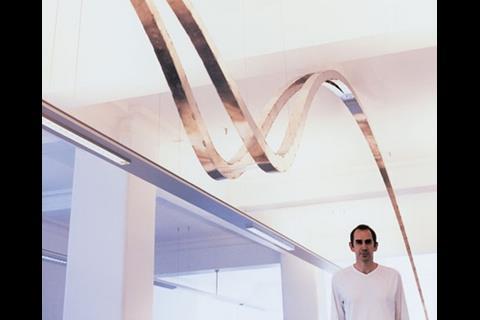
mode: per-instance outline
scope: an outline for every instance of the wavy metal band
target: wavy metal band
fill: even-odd
[[[182,65],[153,0],[131,0],[131,1],[151,43],[171,91],[184,127],[197,157],[205,170],[213,179],[235,178],[241,175],[249,165],[254,163],[264,171],[284,171],[291,165],[305,126],[305,121],[314,96],[322,84],[340,98],[353,116],[367,141],[382,177],[396,217],[413,271],[426,318],[428,320],[428,316],[419,280],[408,239],[392,185],[389,178],[382,156],[366,117],[361,107],[358,97],[346,79],[336,71],[332,70],[307,74],[291,82],[278,97],[273,98],[265,107],[265,111],[260,120],[261,126],[257,125],[244,102],[234,81],[228,78],[214,46],[203,27],[191,4],[184,0],[166,0],[189,37],[203,63],[216,90],[225,108],[245,145],[228,162],[220,155],[213,144],[194,97]],[[278,151],[273,151],[267,143],[266,138],[275,120],[282,109],[295,94],[299,95],[298,103],[293,108],[286,133]]]

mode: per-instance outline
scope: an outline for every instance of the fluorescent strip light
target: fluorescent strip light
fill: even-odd
[[[265,233],[254,227],[247,227],[246,229],[250,232],[251,232],[259,236],[273,244],[288,251],[292,251],[296,248],[294,246],[288,243],[283,242]]]
[[[176,289],[177,287],[177,286],[171,283],[161,280],[154,280],[154,285],[165,288],[170,289]]]
[[[44,117],[42,117],[42,125],[47,127],[59,134],[78,143],[83,146],[108,159],[116,163],[121,165],[125,165],[130,163],[129,161],[120,157],[105,149],[82,137],[59,125]]]
[[[65,265],[67,264],[67,262],[63,260],[52,257],[47,256],[43,255],[42,256],[42,260],[50,261],[53,262]]]

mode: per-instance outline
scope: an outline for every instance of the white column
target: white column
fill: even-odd
[[[64,320],[97,320],[114,319],[129,320],[152,319],[153,289],[155,187],[96,157],[78,148],[76,152],[72,195],[64,308]]]
[[[316,277],[316,270],[314,266],[292,255],[283,254],[281,258],[281,267],[283,306],[284,320],[316,320],[320,319],[319,310],[319,306],[322,302],[318,300]]]

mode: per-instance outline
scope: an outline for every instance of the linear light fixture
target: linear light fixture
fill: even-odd
[[[252,226],[251,226],[246,228],[249,232],[253,233],[259,236],[273,244],[288,251],[292,251],[296,248],[293,245],[279,240],[254,227]]]
[[[160,280],[154,280],[154,285],[156,286],[165,288],[170,289],[175,289],[178,287],[172,283],[166,281]]]
[[[108,159],[118,164],[122,165],[126,165],[130,163],[130,161],[120,157],[115,154],[96,144],[63,127],[45,117],[42,117],[42,125],[50,129],[64,137],[69,139]]]
[[[50,261],[53,262],[65,265],[67,264],[67,262],[63,260],[56,258],[44,255],[42,255],[42,260]]]

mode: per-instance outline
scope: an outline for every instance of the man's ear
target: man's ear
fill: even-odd
[[[349,244],[351,251],[354,251],[354,248],[352,242],[349,242]]]
[[[378,242],[374,243],[374,250],[376,251],[378,248]]]

